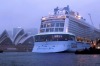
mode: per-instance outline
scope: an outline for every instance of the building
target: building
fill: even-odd
[[[21,28],[22,29],[17,29],[19,30],[15,29],[14,34],[15,35],[11,38],[7,31],[5,29],[3,32],[0,36],[0,50],[7,51],[32,51],[34,41],[33,36],[34,35],[29,35],[23,31],[25,30]],[[12,39],[13,39],[13,40],[12,41]]]
[[[13,28],[13,38],[16,34],[16,33],[22,29],[21,27],[16,27],[18,28]]]
[[[13,43],[9,35],[5,29],[0,36],[0,50],[6,51],[7,49],[12,48],[14,47]]]

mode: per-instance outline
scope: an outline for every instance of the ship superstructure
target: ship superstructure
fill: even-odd
[[[73,12],[75,11],[70,10],[69,5],[67,7],[61,8],[56,7],[54,10],[54,14],[52,15],[42,17],[41,22],[40,33],[49,32],[69,32],[74,34],[78,37],[76,38],[83,38],[89,40],[93,40],[99,38],[100,38],[100,30],[95,28],[94,26],[90,25],[86,22],[86,18],[85,20],[84,18],[80,16],[78,12]]]

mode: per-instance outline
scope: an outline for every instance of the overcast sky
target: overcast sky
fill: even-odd
[[[64,7],[68,5],[70,6],[71,10],[81,13],[79,14],[84,17],[87,21],[90,25],[91,24],[88,14],[89,13],[91,13],[92,19],[95,27],[98,28],[99,28],[100,20],[100,0],[0,0],[0,31],[5,30],[3,29],[11,30],[15,27],[19,27],[19,26],[26,29],[27,28],[39,28],[41,20],[40,22],[40,20],[42,16],[44,16],[48,15],[49,11],[50,12],[52,13],[54,8],[58,6],[60,7]]]

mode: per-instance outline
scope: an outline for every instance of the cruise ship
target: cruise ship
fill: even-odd
[[[58,7],[54,8],[54,14],[50,14],[47,16],[42,17],[41,20],[40,30],[39,34],[35,35],[34,38],[34,47],[32,51],[33,52],[45,53],[54,52],[58,52],[71,51],[82,50],[88,48],[86,49],[90,48],[91,44],[92,43],[93,43],[95,39],[100,38],[100,30],[95,28],[95,27],[91,25],[86,22],[86,18],[85,20],[83,17],[82,18],[78,12],[76,12],[72,11],[69,7],[69,5],[65,6],[67,7],[60,8]]]

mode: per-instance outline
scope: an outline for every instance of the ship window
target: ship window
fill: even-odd
[[[46,35],[39,35],[35,36],[35,42],[39,42],[50,41],[64,41],[75,40],[75,36],[67,34],[50,34]]]
[[[54,30],[54,28],[50,28],[50,32],[53,32]]]
[[[49,32],[49,28],[48,29],[47,27],[46,32]]]
[[[55,28],[55,32],[58,32],[60,30],[57,28]]]
[[[45,32],[45,29],[40,29],[40,32]]]
[[[59,27],[59,23],[56,23],[56,27]]]
[[[47,23],[47,27],[51,27],[51,23]]]
[[[44,24],[44,29],[46,26],[46,24]]]
[[[59,32],[63,32],[63,28],[59,28]]]
[[[60,27],[64,27],[64,23],[60,23]]]
[[[54,27],[55,23],[51,23],[51,27]]]

